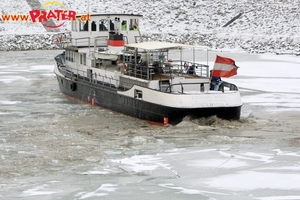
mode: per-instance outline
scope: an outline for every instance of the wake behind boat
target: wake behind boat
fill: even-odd
[[[134,117],[153,122],[168,124],[178,124],[186,115],[195,118],[216,115],[221,118],[232,120],[239,120],[242,104],[238,87],[228,82],[213,83],[210,75],[209,66],[195,62],[195,58],[188,60],[183,60],[183,54],[190,50],[190,56],[194,55],[196,47],[188,45],[155,41],[148,42],[141,36],[138,25],[141,15],[127,14],[93,14],[90,21],[81,22],[77,21],[72,21],[72,37],[60,43],[66,51],[55,57],[55,72],[60,89],[66,95],[106,108]],[[225,60],[225,64],[221,62],[219,66],[230,66]],[[219,74],[223,70],[215,69],[213,73]]]

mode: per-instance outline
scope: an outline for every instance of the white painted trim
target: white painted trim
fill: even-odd
[[[201,108],[222,107],[230,107],[241,106],[242,104],[239,91],[232,91],[227,93],[219,92],[207,92],[189,93],[185,94],[177,93],[164,93],[159,91],[141,87],[139,86],[135,86],[127,91],[118,91],[119,94],[131,97],[134,97],[134,92],[136,89],[143,92],[143,96],[142,100],[156,104],[170,107],[189,108]]]

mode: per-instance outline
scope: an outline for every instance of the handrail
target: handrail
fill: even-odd
[[[84,83],[96,86],[98,84],[102,84],[103,86],[107,86],[110,88],[117,88],[116,85],[118,85],[119,80],[115,79],[112,77],[108,77],[105,75],[101,75],[99,72],[97,73],[88,74],[88,72],[82,70],[71,68],[72,67],[61,66],[59,69],[65,76],[70,78],[71,80],[80,81],[84,82]],[[116,84],[113,84],[112,81],[115,81]]]
[[[171,79],[172,74],[175,74],[183,76],[187,74],[190,76],[199,76],[208,78],[209,76],[209,66],[203,64],[181,60],[174,60],[171,62],[165,62],[153,61],[153,63],[149,63],[149,64],[146,62],[136,63],[132,61],[127,62],[127,63],[129,70],[127,73],[132,76],[141,78],[143,79],[152,80],[155,70],[159,71],[165,75],[169,74]],[[192,74],[187,72],[189,71],[183,67],[185,63],[191,64],[192,63],[194,67],[194,71]]]
[[[200,91],[202,91],[203,84],[208,84],[211,82],[203,82],[189,83],[185,83],[179,82],[181,83],[170,84],[166,89],[167,92],[169,90],[171,93],[171,89],[173,86],[180,85],[181,87],[181,93],[183,93],[183,87],[184,89],[183,85],[195,85],[199,84],[200,86]]]
[[[191,75],[196,75],[204,77],[209,77],[209,66],[204,64],[194,62],[183,60],[172,60],[171,64],[173,68],[177,64],[173,65],[175,64],[172,65],[172,63],[178,63],[177,66],[180,67],[180,73],[183,74],[183,71],[186,71],[185,75],[187,73]],[[193,73],[188,73],[189,71],[189,66],[194,66],[193,72],[192,70],[191,72]]]
[[[203,82],[189,83],[185,83],[179,82],[181,83],[170,84],[166,89],[166,91],[169,91],[171,93],[172,90],[170,89],[174,86],[180,85],[181,87],[181,93],[183,93],[184,87],[182,86],[187,85],[195,85],[199,84],[200,88],[199,86],[201,92],[204,92],[204,88],[203,90],[204,84],[210,84],[211,82],[207,81],[209,82]],[[222,81],[220,88],[224,88],[225,87],[229,88],[229,91],[238,91],[238,89],[236,85],[226,82]],[[221,90],[224,91],[224,89]]]
[[[134,64],[130,63],[126,64],[128,65],[128,75],[148,80],[152,80],[152,77],[154,73],[154,69],[151,67],[144,65],[140,64],[135,66]]]
[[[106,46],[107,44],[108,36],[98,36],[94,38],[94,51],[96,51],[96,48],[99,46]],[[101,44],[98,43],[99,41],[100,43]]]
[[[71,43],[72,45],[77,47],[80,46],[86,46],[90,47],[90,39],[92,38],[88,37],[82,37],[80,38],[71,38]],[[82,43],[86,44],[86,45],[80,45],[78,44],[81,39],[81,41]],[[85,42],[85,41],[82,42],[82,40],[85,40],[86,38],[87,40],[87,45]],[[74,40],[75,44],[73,42]]]

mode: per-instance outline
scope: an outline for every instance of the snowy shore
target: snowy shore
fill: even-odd
[[[283,37],[282,36],[274,37],[270,38],[261,36],[236,36],[212,34],[201,34],[197,33],[193,34],[188,34],[182,33],[175,36],[168,33],[155,33],[151,34],[146,34],[155,40],[161,40],[166,41],[183,43],[206,46],[212,49],[235,49],[252,53],[268,53],[289,54],[293,54],[300,55],[300,38],[292,38],[287,36]],[[42,34],[16,35],[0,35],[0,51],[32,50],[50,50],[59,49],[55,42],[61,33],[44,33]]]
[[[237,1],[225,0],[208,1],[204,0],[198,1],[181,1],[177,0],[173,1],[166,0],[158,1],[151,0],[147,1],[143,0],[138,3],[130,0],[125,0],[121,2],[114,0],[92,0],[80,1],[62,0],[61,2],[68,8],[75,10],[79,13],[85,13],[89,10],[92,13],[125,13],[123,12],[141,14],[144,16],[140,24],[141,33],[155,39],[166,41],[208,46],[212,49],[235,49],[253,53],[275,53],[300,54],[300,15],[299,0],[272,0],[265,2],[259,2],[252,0],[241,0]],[[49,33],[45,29],[41,24],[26,22],[8,22],[0,21],[0,51],[28,50],[41,49],[57,49],[55,42],[59,34],[70,29],[70,24],[68,23],[59,30],[60,33]],[[27,4],[26,0],[21,0],[10,6],[4,6],[5,2],[0,2],[1,9],[0,14],[23,13],[28,13],[32,8]],[[227,23],[239,14],[241,16],[228,26],[224,27]],[[42,4],[48,0],[38,0]]]

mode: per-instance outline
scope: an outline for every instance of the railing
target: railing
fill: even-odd
[[[120,80],[120,85],[123,89],[124,87],[124,91],[127,88],[128,89],[134,86],[135,85],[137,85],[143,87],[148,87],[148,82],[144,82],[138,79],[133,79],[126,77],[122,77],[121,75]]]
[[[128,70],[127,74],[130,76],[133,76],[139,78],[148,80],[152,80],[152,76],[154,75],[154,67],[149,66],[141,64],[135,65],[131,63],[129,63],[128,66]]]
[[[96,48],[100,46],[107,46],[107,44],[108,36],[98,36],[94,38],[94,48]]]
[[[138,43],[151,41],[151,37],[145,36],[134,36],[135,43]]]
[[[199,90],[200,92],[204,92],[205,91],[204,84],[209,84],[209,82],[199,82],[195,83],[182,83],[170,84],[170,86],[168,86],[164,92],[168,92],[171,93],[175,91],[172,91],[172,88],[175,86],[180,86],[181,90],[179,91],[182,93],[184,93],[184,86],[191,85],[199,85]]]
[[[63,66],[61,65],[59,69],[60,71],[64,76],[76,81],[85,83],[86,84],[94,85],[95,86],[100,85],[105,86],[112,89],[116,89],[119,84],[119,80],[115,79],[112,77],[107,77],[107,75],[103,75],[98,72],[92,72],[92,70],[85,71],[72,68]]]
[[[196,83],[181,83],[171,84],[167,87],[165,91],[162,92],[168,92],[170,93],[175,92],[171,89],[175,86],[180,86],[181,90],[177,92],[184,93],[184,87],[190,85],[199,85],[199,90],[200,92],[204,92],[205,90],[205,84],[211,85],[211,82],[198,82]],[[238,91],[238,89],[236,85],[226,82],[222,82],[220,85],[219,90],[223,92],[224,94],[224,87],[229,88],[229,91]]]
[[[175,61],[162,63],[157,61],[156,61],[151,64],[147,64],[147,62],[142,62],[138,64],[136,64],[132,61],[127,62],[128,70],[126,73],[128,75],[147,80],[152,80],[154,75],[157,74],[162,74],[170,78],[174,75],[181,76],[187,76],[185,75],[194,76],[199,76],[208,78],[209,76],[209,67],[206,65],[195,63],[187,62],[189,61],[173,60]],[[194,67],[192,72],[189,72],[189,69],[185,68],[185,64],[188,67],[188,64],[189,65]]]
[[[196,63],[188,61],[180,60],[172,60],[172,62],[170,62],[171,65],[173,70],[172,72],[177,74],[180,75],[187,74],[191,75],[195,75],[203,77],[209,77],[209,66],[204,64]],[[176,63],[174,64],[171,63]]]
[[[72,46],[77,46],[75,47],[82,46],[86,46],[90,47],[90,37],[84,37],[80,38],[71,38],[71,42]]]

